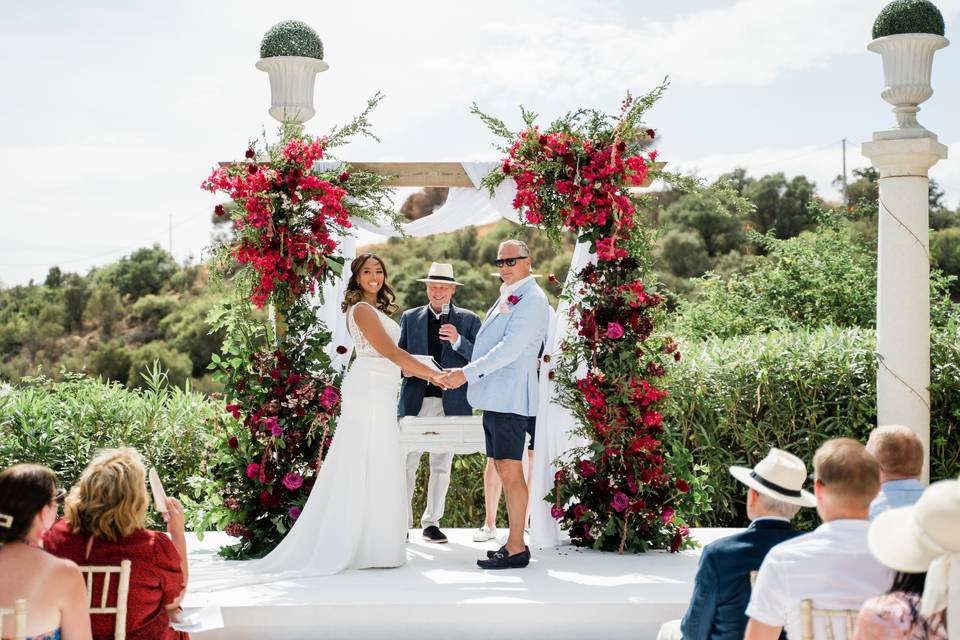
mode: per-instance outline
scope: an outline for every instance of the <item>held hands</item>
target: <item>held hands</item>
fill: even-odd
[[[442,324],[439,330],[439,338],[448,342],[452,345],[454,345],[460,337],[457,328],[452,324]]]
[[[467,382],[465,375],[463,374],[462,369],[457,368],[446,370],[442,381],[442,385],[438,385],[445,389],[455,389],[460,387]]]

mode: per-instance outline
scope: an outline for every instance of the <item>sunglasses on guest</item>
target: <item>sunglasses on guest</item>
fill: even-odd
[[[497,268],[499,268],[505,265],[511,267],[515,266],[518,260],[526,259],[530,256],[521,256],[513,258],[498,259],[494,260],[494,263]]]

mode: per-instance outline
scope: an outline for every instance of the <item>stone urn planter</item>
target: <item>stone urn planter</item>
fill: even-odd
[[[919,137],[937,137],[918,123],[916,115],[919,110],[919,105],[932,95],[931,74],[934,53],[950,43],[943,35],[943,19],[938,9],[927,0],[895,0],[882,11],[875,22],[873,32],[874,39],[868,45],[867,49],[882,56],[885,85],[880,96],[893,107],[897,123],[894,128],[877,134],[879,139],[893,139]]]
[[[265,35],[261,44],[261,58],[256,64],[256,68],[267,73],[270,81],[271,99],[270,116],[283,123],[303,124],[315,115],[314,100],[315,75],[330,68],[323,60],[323,47],[320,38],[308,25],[297,21],[286,21],[273,26]]]

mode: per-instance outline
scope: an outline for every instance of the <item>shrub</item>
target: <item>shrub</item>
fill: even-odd
[[[97,348],[90,356],[89,363],[89,370],[91,374],[98,375],[107,380],[112,380],[124,385],[128,382],[131,366],[131,354],[120,340],[112,340],[101,344]]]
[[[872,33],[874,39],[891,35],[909,33],[923,33],[943,36],[945,31],[943,16],[937,7],[928,0],[895,0],[883,8],[874,22]]]
[[[43,377],[25,380],[0,397],[0,469],[21,462],[41,463],[51,467],[65,488],[74,483],[98,448],[132,446],[142,454],[147,464],[157,467],[169,495],[177,496],[187,492],[187,477],[204,474],[204,456],[217,407],[202,395],[166,385],[161,376],[155,376],[147,389],[130,391],[118,383],[93,379],[79,374],[67,374],[64,382],[55,382]]]
[[[132,311],[133,317],[140,321],[157,321],[171,313],[177,308],[177,299],[171,296],[162,296],[153,294],[149,294],[142,297],[133,305]]]
[[[128,371],[127,386],[131,388],[148,388],[150,377],[150,372],[159,367],[164,373],[169,385],[183,388],[191,375],[192,365],[188,356],[182,352],[171,349],[162,342],[152,342],[144,345],[133,352],[130,359],[131,363]]]
[[[703,341],[680,345],[685,357],[670,387],[673,401],[667,423],[684,438],[695,459],[709,468],[706,484],[716,488],[714,511],[702,515],[696,526],[742,526],[745,521],[743,503],[745,491],[726,471],[731,464],[751,466],[765,456],[771,446],[783,448],[803,458],[812,470],[812,454],[825,439],[850,436],[864,441],[876,422],[875,378],[876,374],[875,339],[873,331],[856,328],[826,328]],[[932,336],[931,479],[956,477],[960,471],[960,336],[956,322]],[[807,525],[814,524],[815,514],[806,510],[801,520]]]
[[[323,43],[315,31],[305,23],[293,20],[279,22],[271,27],[263,37],[260,47],[260,57],[264,58],[284,56],[298,56],[315,58],[321,60],[323,59]]]

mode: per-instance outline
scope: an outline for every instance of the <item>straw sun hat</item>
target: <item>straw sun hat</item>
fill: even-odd
[[[419,282],[431,282],[444,284],[463,285],[454,279],[453,264],[445,263],[441,263],[433,262],[429,268],[427,277],[423,279],[418,279]]]
[[[754,469],[738,466],[731,466],[728,471],[737,480],[760,493],[784,502],[805,507],[816,507],[816,496],[801,488],[807,476],[805,464],[801,459],[783,450],[772,448],[766,457],[755,465]]]

